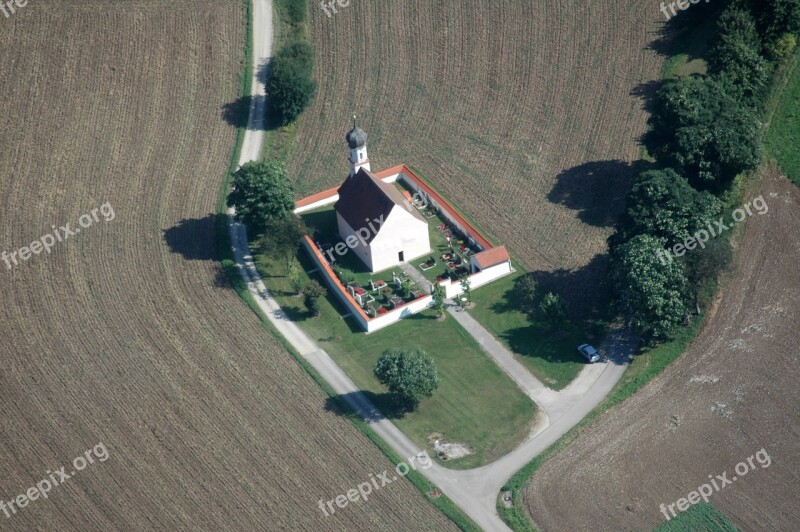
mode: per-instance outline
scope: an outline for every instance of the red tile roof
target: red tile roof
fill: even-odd
[[[333,207],[355,231],[373,220],[384,220],[396,205],[404,208],[405,200],[399,189],[395,186],[378,179],[362,167],[354,176],[348,178],[339,189],[339,199]],[[410,208],[409,213],[424,223],[428,223],[416,209]],[[371,232],[366,242],[371,242],[377,235]]]
[[[506,246],[498,246],[475,254],[472,257],[473,262],[481,269],[485,269],[498,264],[509,261],[510,257],[505,247]]]
[[[488,249],[494,247],[483,235],[462,216],[441,196],[429,185],[418,176],[405,164],[401,164],[382,171],[375,174],[375,178],[382,179],[400,173],[404,174],[410,179],[424,192],[433,199],[440,205],[446,209],[449,213],[483,249]]]

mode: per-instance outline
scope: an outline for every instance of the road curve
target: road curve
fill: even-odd
[[[628,358],[635,346],[633,339],[625,333],[619,332],[612,335],[605,349],[611,361],[593,368],[592,383],[579,393],[570,392],[571,386],[559,393],[561,399],[545,406],[550,423],[545,429],[499,460],[479,468],[462,471],[451,470],[436,464],[425,470],[419,470],[482,528],[490,532],[510,530],[496,513],[496,501],[499,490],[511,476],[575,425],[605,397],[624,372]],[[331,386],[336,393],[342,395],[356,412],[369,422],[373,430],[404,459],[418,454],[423,451],[379,412],[328,354],[287,317],[275,300],[271,297],[256,270],[249,250],[246,227],[235,219],[235,210],[229,209],[228,216],[234,257],[249,291],[272,324]],[[253,76],[251,86],[252,101],[238,165],[260,159],[263,145],[266,94],[263,76],[264,67],[272,56],[273,30],[271,0],[252,0],[253,26]]]

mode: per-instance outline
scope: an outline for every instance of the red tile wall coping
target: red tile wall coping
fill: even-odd
[[[376,178],[383,179],[389,176],[402,173],[415,183],[419,188],[431,197],[465,228],[471,237],[475,239],[485,250],[495,247],[471,224],[466,220],[443,198],[429,185],[412,171],[407,165],[401,164],[374,174]],[[333,196],[338,193],[338,186],[307,197],[296,202],[296,209]]]

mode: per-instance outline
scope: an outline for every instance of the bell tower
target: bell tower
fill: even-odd
[[[369,171],[371,170],[367,151],[367,135],[362,129],[357,126],[356,116],[354,114],[353,119],[353,127],[346,136],[349,149],[349,157],[350,177],[354,176],[362,167]]]

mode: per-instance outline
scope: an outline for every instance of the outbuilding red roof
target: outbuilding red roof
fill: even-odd
[[[497,247],[491,248],[475,254],[472,257],[473,262],[481,269],[485,269],[498,264],[509,261],[510,257],[505,247],[501,245]]]

